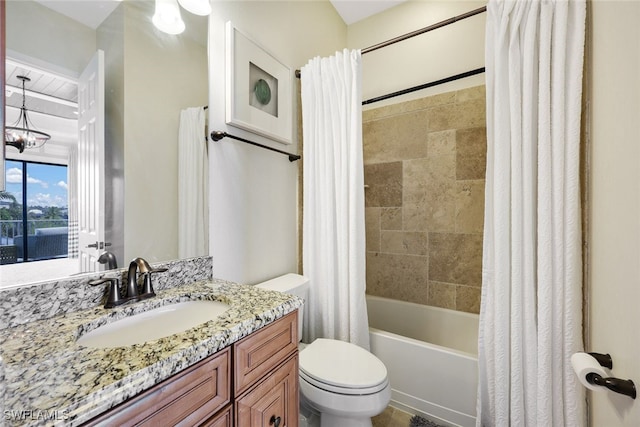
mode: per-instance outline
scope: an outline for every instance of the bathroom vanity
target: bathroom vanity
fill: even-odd
[[[110,410],[85,424],[87,426],[124,426],[144,424],[155,425],[197,425],[219,427],[297,426],[298,400],[297,312],[293,312],[189,368],[175,375],[150,389]]]
[[[298,340],[297,311],[303,301],[295,296],[215,279],[156,286],[157,297],[107,310],[94,298],[93,307],[66,311],[52,315],[36,310],[28,314],[30,321],[20,324],[11,324],[0,331],[0,355],[4,371],[0,400],[5,426],[79,425],[127,425],[140,423],[149,425],[264,426],[298,426]],[[230,307],[214,319],[187,330],[154,340],[109,348],[91,348],[77,343],[80,338],[102,326],[161,307],[187,301],[219,301]],[[63,299],[74,293],[62,293],[59,281],[55,286],[53,308],[59,309],[68,303]],[[184,279],[184,264],[169,265],[169,277]],[[39,294],[30,295],[28,289],[21,288],[14,301],[38,300]],[[4,301],[13,301],[13,295],[5,294]],[[84,289],[95,290],[87,285]]]

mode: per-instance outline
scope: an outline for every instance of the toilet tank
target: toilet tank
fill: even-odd
[[[275,291],[291,294],[299,297],[306,301],[308,300],[309,286],[309,279],[301,275],[293,273],[289,273],[255,285],[260,288]],[[299,332],[299,340],[302,340],[302,331],[304,320],[304,305],[299,308],[298,324]]]

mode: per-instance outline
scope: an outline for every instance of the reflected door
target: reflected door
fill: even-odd
[[[101,269],[97,259],[105,247],[105,220],[104,216],[105,196],[104,170],[105,166],[104,153],[105,134],[104,115],[104,51],[98,50],[80,77],[78,84],[78,233],[78,249],[81,272],[96,271]]]

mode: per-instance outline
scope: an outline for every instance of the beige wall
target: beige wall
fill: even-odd
[[[298,219],[297,215],[298,163],[290,163],[287,157],[232,140],[227,138],[210,144],[211,186],[210,209],[211,217],[210,247],[214,262],[214,276],[240,282],[253,283],[285,273],[298,271]],[[295,88],[299,83],[292,73],[313,57],[330,55],[346,46],[346,26],[328,1],[239,1],[227,2],[212,2],[213,11],[210,22],[210,125],[212,130],[220,130],[283,150],[295,153],[298,148],[296,119],[293,128],[294,144],[285,145],[225,124],[225,22],[231,20],[236,28],[251,38],[291,69],[292,101],[294,105],[292,119],[296,117]]]
[[[97,29],[97,40],[98,48],[104,51],[105,71],[105,169],[104,173],[105,183],[105,241],[111,243],[110,251],[115,254],[122,266],[127,259],[124,253],[124,217],[125,213],[124,198],[124,107],[124,28],[125,4],[123,3],[111,13],[109,17]]]
[[[124,42],[124,194],[124,216],[125,260],[140,256],[150,261],[177,259],[178,255],[178,185],[178,128],[180,111],[186,107],[204,106],[208,104],[207,57],[206,38],[197,42],[188,37],[186,33],[176,36],[170,36],[160,32],[153,27],[149,18],[152,14],[154,2],[150,1],[126,2]]]
[[[592,1],[591,5],[592,17],[592,70],[590,111],[591,115],[591,179],[590,284],[589,306],[591,314],[590,325],[590,351],[610,353],[613,359],[613,375],[625,379],[631,379],[640,387],[640,311],[638,307],[640,298],[640,1]],[[592,393],[592,426],[640,426],[640,401],[608,392]]]
[[[367,252],[367,293],[390,298],[470,312],[478,313],[480,302],[486,142],[484,85],[365,111],[363,125]]]
[[[484,66],[485,12],[459,22],[363,55],[363,100],[437,80]],[[347,45],[351,48],[365,48],[376,44],[478,8],[485,5],[486,1],[420,1],[410,0],[381,13],[349,26]],[[452,82],[411,94],[367,106],[364,108],[377,108],[383,105],[484,84],[484,74],[475,76]]]

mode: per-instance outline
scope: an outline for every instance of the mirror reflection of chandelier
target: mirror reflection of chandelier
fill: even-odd
[[[41,147],[52,137],[48,134],[34,129],[32,124],[28,117],[25,102],[26,98],[25,91],[25,83],[32,80],[28,77],[19,75],[17,78],[22,81],[22,106],[20,109],[20,114],[18,120],[11,126],[5,126],[5,141],[6,145],[17,148],[21,154],[26,149],[32,149]]]

